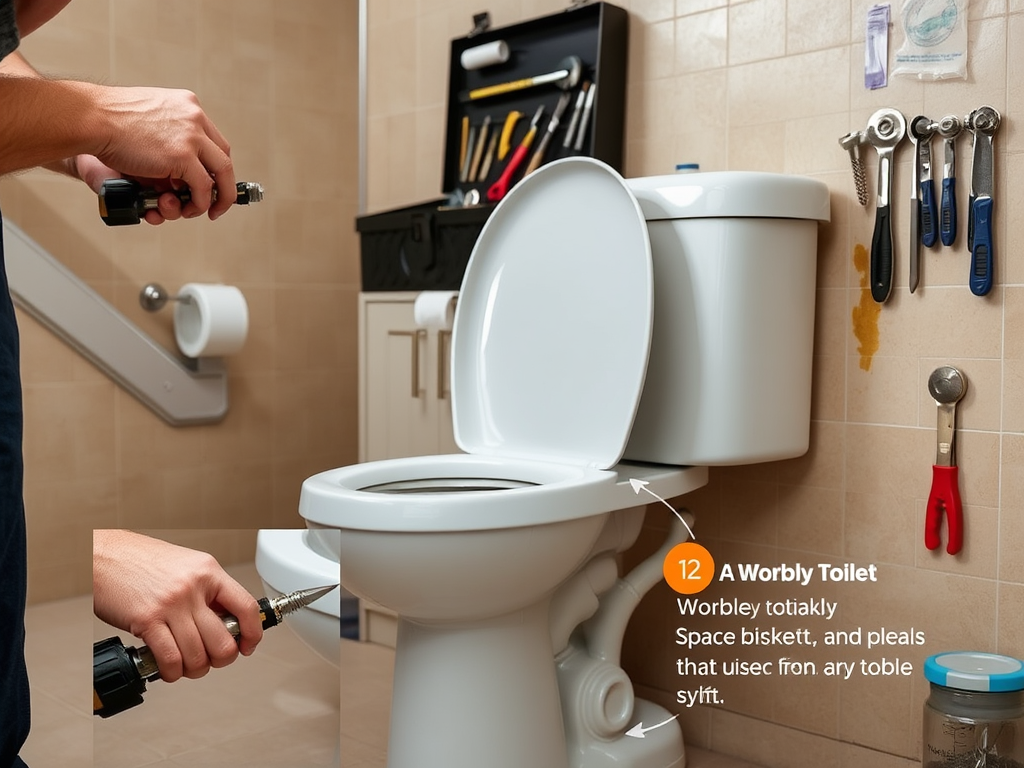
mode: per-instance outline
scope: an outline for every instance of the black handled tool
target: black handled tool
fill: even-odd
[[[172,191],[184,205],[191,200],[191,193],[188,188],[160,191],[150,188],[145,188],[137,182],[129,179],[108,179],[103,182],[98,198],[100,217],[109,226],[118,226],[139,224],[147,211],[156,209],[159,197],[167,191]],[[263,186],[255,182],[237,182],[236,187],[237,196],[234,204],[243,205],[263,201]],[[213,189],[213,200],[216,201],[216,189]]]
[[[146,683],[159,679],[160,674],[153,654],[147,646],[126,647],[117,636],[94,643],[94,715],[106,718],[143,703],[142,694],[146,692]],[[276,598],[259,598],[258,604],[261,611],[262,627],[267,629],[281,623],[284,616],[310,604],[335,589],[337,585],[333,585],[296,591]],[[222,618],[225,626],[236,639],[241,632],[236,617],[228,615]]]
[[[869,121],[865,134],[869,143],[876,148],[879,158],[879,174],[875,226],[872,241],[869,275],[872,298],[879,303],[885,303],[891,291],[894,266],[891,208],[891,195],[893,175],[893,159],[895,149],[906,134],[906,121],[902,113],[894,109],[882,109],[873,114]]]

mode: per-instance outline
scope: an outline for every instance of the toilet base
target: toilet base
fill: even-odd
[[[611,741],[593,740],[583,749],[578,752],[573,762],[573,768],[684,768],[686,762],[684,744],[680,727],[677,722],[673,721],[662,727],[647,731],[642,739],[624,736]],[[673,716],[662,707],[646,700],[636,698],[631,723],[643,723],[648,727],[667,720]]]
[[[520,612],[470,624],[422,624],[399,618],[387,768],[522,768],[526,766],[568,768],[565,739],[545,601]]]

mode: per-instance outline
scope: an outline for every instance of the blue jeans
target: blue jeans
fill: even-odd
[[[30,723],[29,686],[24,654],[25,634],[24,620],[27,584],[27,551],[23,497],[22,428],[23,420],[19,360],[19,336],[3,261],[2,229],[0,229],[0,617],[4,618],[0,632],[0,768],[25,768],[24,762],[17,756],[28,735]]]

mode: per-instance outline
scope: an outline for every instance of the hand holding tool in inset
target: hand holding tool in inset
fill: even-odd
[[[147,211],[157,209],[159,198],[167,192],[172,192],[184,205],[191,200],[191,189],[185,188],[159,191],[151,188],[145,188],[138,182],[128,179],[107,179],[102,184],[98,197],[100,217],[109,226],[133,225],[139,224]],[[243,182],[236,183],[236,197],[234,204],[245,205],[262,201],[264,196],[263,187],[258,182]],[[212,191],[212,201],[217,201],[217,189]]]
[[[929,551],[938,548],[941,542],[940,536],[943,514],[946,519],[948,540],[946,551],[953,556],[961,550],[963,539],[963,524],[962,507],[958,486],[958,469],[955,457],[955,431],[956,403],[966,394],[967,380],[959,370],[950,366],[943,366],[933,371],[928,380],[928,390],[938,405],[937,434],[937,453],[933,471],[933,479],[926,512],[925,543]]]
[[[970,114],[965,122],[974,135],[971,199],[969,210],[968,237],[972,258],[969,285],[975,295],[986,295],[991,289],[993,283],[994,251],[992,227],[994,180],[994,135],[999,126],[1001,118],[999,112],[991,106],[982,106]]]
[[[147,689],[146,683],[160,679],[160,673],[154,655],[148,646],[126,647],[117,636],[94,643],[94,715],[106,718],[143,703],[143,694]],[[337,588],[336,584],[327,586],[300,590],[274,598],[263,597],[258,600],[263,630],[281,624],[284,616],[307,606]],[[238,619],[230,614],[220,617],[227,631],[237,639],[241,633]]]
[[[869,201],[866,174],[866,168],[860,155],[860,146],[865,140],[864,132],[858,131],[852,131],[839,139],[839,143],[842,148],[848,151],[850,158],[858,201],[860,205],[866,207]]]
[[[895,149],[906,133],[906,120],[898,110],[886,108],[876,112],[871,116],[865,133],[867,140],[877,151],[879,158],[879,170],[875,225],[872,241],[869,276],[872,298],[879,303],[885,303],[891,291],[894,268],[894,251],[892,233],[891,198],[893,171],[893,161]]]
[[[956,139],[962,128],[962,123],[958,117],[950,115],[941,119],[938,124],[938,133],[944,138],[944,159],[942,189],[939,221],[940,239],[944,246],[952,246],[956,239],[957,227],[956,197],[955,193],[956,161],[955,147]]]
[[[540,104],[531,122],[529,131],[513,154],[501,175],[488,190],[487,199],[491,202],[498,202],[504,197],[511,185],[511,178],[524,158],[533,142],[537,131],[537,127],[544,111],[544,106]]]
[[[914,118],[910,124],[910,132],[917,146],[917,151],[915,160],[920,191],[919,209],[921,242],[927,247],[933,247],[938,240],[937,221],[937,209],[932,176],[931,141],[937,126],[928,118],[922,115]]]

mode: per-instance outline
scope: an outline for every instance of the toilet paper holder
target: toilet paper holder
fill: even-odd
[[[166,305],[168,301],[179,301],[183,303],[191,303],[192,299],[188,296],[170,295],[166,289],[158,283],[152,282],[144,286],[140,292],[139,297],[140,306],[148,312],[156,312],[162,309]]]

